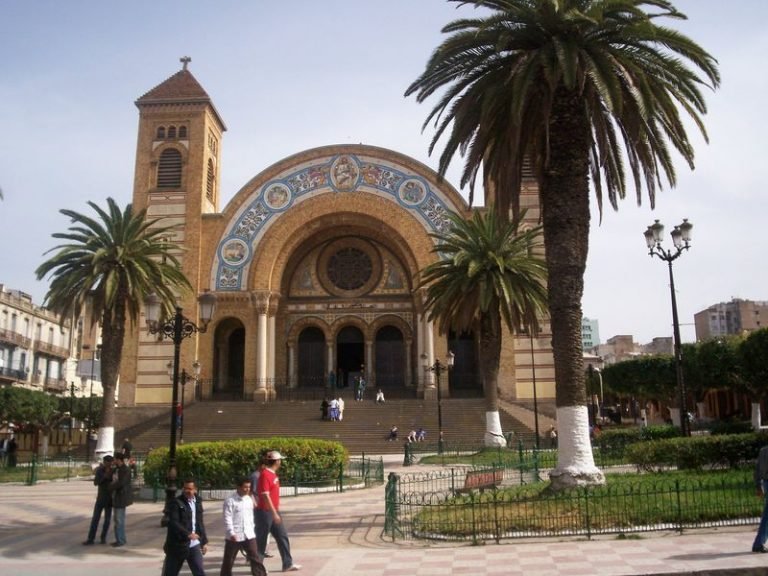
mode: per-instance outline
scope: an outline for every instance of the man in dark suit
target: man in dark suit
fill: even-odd
[[[96,537],[99,522],[103,511],[104,517],[100,542],[105,545],[109,529],[112,512],[112,495],[109,490],[113,477],[112,467],[113,457],[110,455],[104,455],[102,463],[96,468],[93,482],[97,489],[97,495],[87,539],[83,543],[83,545],[93,545]]]
[[[166,555],[163,570],[163,576],[177,576],[182,566],[186,560],[193,576],[205,576],[203,564],[203,556],[207,551],[207,544],[208,540],[204,525],[202,500],[197,494],[195,480],[188,479],[184,481],[182,492],[169,506],[168,515],[167,535],[164,547],[164,551]]]

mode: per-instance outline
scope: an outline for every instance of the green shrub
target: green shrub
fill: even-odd
[[[285,458],[281,467],[280,476],[284,479],[292,479],[298,474],[299,482],[322,482],[336,478],[348,457],[347,451],[340,443],[316,439],[275,437],[275,438],[185,444],[177,448],[176,455],[177,476],[179,483],[186,477],[194,477],[202,486],[220,488],[231,488],[239,477],[248,476],[256,469],[263,455],[270,450],[279,450]],[[168,448],[154,449],[147,457],[143,470],[145,483],[151,485],[164,483],[168,467]]]
[[[644,470],[657,470],[673,467],[683,470],[695,470],[725,468],[735,468],[755,459],[760,448],[768,442],[768,435],[764,434],[751,433],[734,435],[681,437],[636,443],[627,447],[626,456],[629,461]]]
[[[718,420],[704,425],[703,428],[709,430],[710,434],[715,435],[740,434],[751,433],[753,429],[751,421],[720,421]]]

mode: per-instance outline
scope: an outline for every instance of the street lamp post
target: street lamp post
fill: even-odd
[[[152,334],[158,334],[173,341],[174,347],[171,409],[170,414],[169,461],[166,479],[166,505],[162,525],[167,525],[167,511],[176,494],[176,481],[177,477],[176,460],[176,407],[178,403],[178,395],[180,352],[180,346],[183,339],[197,333],[205,332],[214,312],[216,301],[215,295],[209,292],[205,292],[198,298],[200,326],[183,316],[181,307],[176,306],[174,316],[168,320],[161,320],[162,302],[156,294],[150,294],[145,300],[145,310],[148,332]]]
[[[90,461],[91,455],[91,437],[93,426],[93,383],[95,375],[95,361],[100,358],[101,344],[98,344],[92,352],[90,371],[90,389],[88,403],[88,420],[86,444],[88,462]],[[82,347],[86,350],[90,348],[87,344]]]
[[[448,351],[445,364],[441,363],[439,359],[436,359],[434,364],[430,366],[427,362],[427,355],[422,353],[421,357],[425,373],[430,372],[435,373],[436,377],[437,404],[438,412],[438,453],[442,455],[444,446],[442,418],[442,398],[440,377],[443,371],[452,369],[454,365],[455,355],[452,351]]]
[[[73,381],[70,384],[70,414],[69,423],[68,446],[70,453],[72,449],[72,440],[74,420],[74,405],[75,389],[75,385]]]
[[[531,348],[532,376],[532,381],[534,408],[535,443],[536,450],[540,450],[539,424],[537,394],[537,390],[534,347],[534,339],[533,330],[529,328],[529,333]]]
[[[661,244],[663,240],[664,226],[656,219],[653,225],[648,226],[644,234],[650,257],[656,256],[668,263],[673,323],[676,378],[679,394],[681,432],[683,436],[690,436],[690,430],[686,405],[686,394],[682,362],[682,352],[679,322],[672,264],[682,253],[690,248],[691,232],[693,225],[686,219],[679,225],[675,226],[671,233],[674,249],[664,249]]]

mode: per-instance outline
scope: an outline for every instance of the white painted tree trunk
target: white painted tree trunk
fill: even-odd
[[[484,445],[487,447],[506,447],[506,440],[503,434],[500,419],[499,411],[486,411],[486,431],[484,437]]]
[[[752,426],[754,431],[760,431],[761,427],[761,410],[760,403],[754,403],[754,401],[751,405],[751,420]]]
[[[704,402],[698,402],[696,403],[697,411],[697,415],[696,415],[698,418],[703,420],[708,418],[706,407],[706,403]]]
[[[46,458],[48,457],[49,445],[49,435],[46,433],[42,435],[41,448],[41,456],[42,458]]]
[[[96,448],[94,452],[96,460],[98,461],[102,459],[104,455],[113,455],[114,451],[114,427],[101,427],[98,432],[98,438]]]
[[[558,491],[580,486],[604,484],[606,479],[603,474],[595,465],[590,441],[588,411],[586,406],[557,407],[558,443],[558,460],[556,468],[550,473],[551,486],[553,490]]]

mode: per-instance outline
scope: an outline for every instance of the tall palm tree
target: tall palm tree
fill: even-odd
[[[426,288],[425,308],[429,311],[430,320],[437,319],[440,332],[477,330],[479,334],[479,360],[486,402],[486,431],[484,441],[488,446],[505,444],[500,422],[498,402],[498,375],[504,326],[511,332],[525,327],[534,331],[538,330],[538,318],[546,311],[546,267],[543,259],[534,255],[541,230],[536,228],[521,232],[518,227],[522,217],[510,222],[502,222],[491,209],[486,216],[477,210],[469,220],[450,213],[451,227],[448,231],[430,234],[437,241],[434,250],[440,258],[422,270],[419,285]]]
[[[451,35],[434,51],[423,72],[405,92],[422,102],[440,90],[441,96],[424,123],[436,122],[430,153],[445,135],[446,141],[438,166],[443,174],[457,151],[466,157],[461,185],[470,184],[470,201],[478,172],[482,169],[485,186],[503,217],[518,210],[523,166],[529,162],[539,186],[549,282],[548,293],[555,367],[557,417],[560,430],[558,464],[551,476],[554,488],[605,481],[594,463],[589,440],[581,340],[581,301],[588,248],[590,179],[596,194],[598,209],[602,210],[604,190],[614,210],[625,195],[626,163],[634,182],[639,203],[645,186],[652,206],[664,179],[674,186],[676,179],[671,152],[675,149],[692,169],[694,155],[680,111],[684,111],[706,138],[701,116],[707,111],[700,88],[719,86],[717,63],[710,54],[686,36],[656,23],[663,17],[685,19],[668,0],[448,0],[490,10],[479,18],[455,20],[442,30]]]
[[[107,198],[107,211],[92,202],[87,203],[98,214],[98,220],[68,209],[59,210],[73,222],[68,232],[52,234],[54,238],[67,241],[47,251],[56,253],[37,268],[36,274],[39,281],[50,273],[51,283],[45,298],[45,305],[65,318],[79,319],[86,305],[91,306],[93,323],[100,322],[102,343],[101,371],[103,389],[102,420],[95,454],[112,452],[114,444],[115,391],[118,379],[127,321],[138,322],[141,303],[146,295],[155,292],[165,303],[174,303],[177,292],[192,289],[183,273],[177,259],[170,251],[171,244],[166,240],[174,227],[158,226],[156,221],[147,221],[145,210],[134,214],[130,203],[121,211],[113,198]]]

